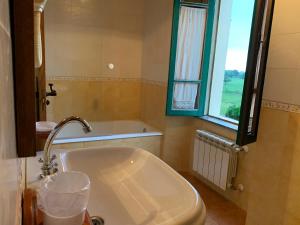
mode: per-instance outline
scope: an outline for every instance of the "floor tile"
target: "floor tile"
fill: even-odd
[[[206,225],[245,225],[246,216],[246,212],[238,207],[233,203],[229,201],[219,194],[207,186],[198,179],[192,175],[188,173],[181,173],[195,188],[199,193],[205,204],[207,209],[207,214]]]

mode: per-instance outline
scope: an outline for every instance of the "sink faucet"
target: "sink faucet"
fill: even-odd
[[[55,154],[51,157],[50,155],[52,144],[55,138],[62,128],[67,124],[71,122],[77,122],[81,124],[85,133],[91,132],[93,130],[92,129],[88,122],[83,119],[79,117],[72,116],[65,119],[58,124],[49,135],[47,139],[45,144],[44,149],[43,159],[40,159],[39,162],[43,163],[42,167],[41,168],[42,171],[41,178],[51,175],[57,172],[58,171],[57,166],[57,164],[53,162],[56,158]]]

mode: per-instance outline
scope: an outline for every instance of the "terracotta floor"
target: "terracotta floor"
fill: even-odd
[[[246,213],[245,211],[241,209],[231,202],[227,200],[223,197],[208,187],[192,175],[184,173],[181,173],[199,192],[206,206],[207,210],[207,220],[205,225],[245,225]]]

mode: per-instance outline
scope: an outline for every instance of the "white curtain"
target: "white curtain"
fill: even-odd
[[[207,12],[206,9],[185,7],[181,7],[178,32],[177,49],[176,61],[175,70],[175,80],[199,80],[202,62],[202,58],[204,42],[204,38],[206,23],[206,16]],[[194,109],[197,96],[198,85],[190,83],[175,83],[174,90],[173,104],[173,108],[178,109]]]

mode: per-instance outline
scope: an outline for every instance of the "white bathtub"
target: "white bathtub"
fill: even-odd
[[[54,141],[54,145],[53,147],[57,149],[61,148],[65,149],[87,147],[113,147],[120,146],[133,147],[137,147],[145,149],[149,151],[158,156],[159,156],[160,152],[160,148],[161,140],[162,133],[149,125],[148,125],[141,121],[129,120],[124,120],[120,121],[91,122],[89,123],[92,127],[92,132],[85,134],[82,129],[80,124],[76,123],[72,123],[63,128]]]
[[[123,121],[116,121],[94,122],[89,122],[92,127],[92,132],[85,134],[82,130],[81,125],[77,123],[72,123],[63,128],[56,138],[53,144],[62,144],[69,143],[86,142],[108,140],[119,139],[140,137],[155,136],[160,136],[163,134],[152,127],[148,125],[141,121],[133,121],[125,120]]]

